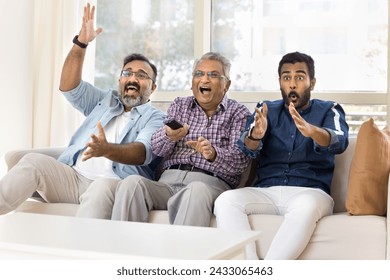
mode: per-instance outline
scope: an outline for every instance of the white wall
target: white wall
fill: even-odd
[[[32,139],[32,73],[31,75],[33,56],[33,48],[25,46],[32,46],[33,38],[33,1],[25,0],[10,1],[8,0],[0,0],[0,33],[2,37],[0,48],[0,122],[0,129],[1,133],[0,142],[0,173],[1,177],[5,173],[6,169],[3,158],[3,154],[8,150],[20,147],[31,147]],[[23,18],[20,24],[18,18]]]
[[[32,94],[33,82],[32,77],[33,45],[33,1],[27,0],[19,0],[15,1],[5,0],[0,0],[0,33],[2,37],[0,47],[0,101],[0,129],[1,133],[0,142],[0,155],[10,149],[19,148],[23,147],[27,148],[31,147],[32,139]],[[20,18],[24,20],[19,21]],[[25,47],[30,45],[32,47]]]

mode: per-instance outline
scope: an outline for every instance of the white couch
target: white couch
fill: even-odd
[[[356,138],[351,138],[348,149],[342,154],[336,156],[336,161],[335,172],[331,188],[332,196],[335,202],[334,214],[330,216],[322,218],[319,222],[313,235],[308,245],[299,258],[300,259],[330,260],[353,259],[367,260],[371,259],[378,260],[390,259],[390,246],[387,240],[390,240],[390,234],[388,229],[389,217],[376,216],[372,215],[356,216],[352,216],[347,213],[345,206],[349,169],[356,143]],[[262,235],[257,244],[259,254],[262,259],[268,249],[274,235],[282,221],[283,217],[271,215],[250,215],[249,218],[253,229],[262,231]],[[51,214],[58,215],[75,215],[78,205],[74,204],[56,203],[47,203],[30,199],[21,205],[16,211]],[[25,154],[29,152],[35,152],[44,153],[56,158],[64,148],[48,148],[46,149],[20,150],[8,152],[5,158],[9,169]],[[149,222],[156,223],[168,223],[168,218],[167,211],[163,211],[159,210],[150,212]],[[215,219],[213,219],[210,226],[215,226]],[[390,206],[389,203],[387,212],[390,213]],[[389,189],[390,187],[390,177],[389,179]]]

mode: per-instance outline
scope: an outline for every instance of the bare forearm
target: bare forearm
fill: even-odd
[[[140,165],[144,164],[146,157],[146,150],[144,144],[137,142],[132,143],[124,144],[118,144],[108,143],[104,156],[109,159],[113,161],[118,162],[123,164]]]
[[[316,127],[317,126],[312,126],[312,132],[310,136],[317,144],[323,147],[328,147],[330,143],[331,137],[328,131],[322,128]]]
[[[62,69],[60,84],[60,91],[68,91],[73,89],[79,85],[81,81],[82,76],[82,72],[86,49],[83,49],[76,45],[74,45],[67,56]]]

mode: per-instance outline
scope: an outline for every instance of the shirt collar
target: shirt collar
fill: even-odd
[[[150,100],[147,101],[147,102],[141,105],[139,105],[135,107],[133,107],[131,111],[135,110],[141,115],[142,115],[147,111],[149,110],[152,105]]]
[[[302,115],[303,114],[310,112],[312,107],[312,100],[309,101],[309,106],[306,108],[302,110],[299,110],[298,113]],[[286,110],[287,113],[289,113],[289,109],[288,106],[286,106],[283,100],[281,100],[283,104],[284,110]]]
[[[309,106],[308,107],[304,109],[299,111],[300,114],[304,114],[310,112],[312,107],[312,102],[313,101],[309,100]]]
[[[132,110],[134,109],[141,115],[149,109],[152,105],[150,100],[149,100],[145,103],[132,108]],[[121,94],[117,91],[113,91],[113,94],[114,98],[118,100],[122,105],[124,107],[119,97],[119,94]]]
[[[227,107],[228,99],[226,93],[223,98],[219,104],[218,105],[216,112],[222,111],[226,111]],[[190,103],[190,107],[193,108],[196,106],[197,106],[201,107],[194,96],[192,96],[192,102]]]

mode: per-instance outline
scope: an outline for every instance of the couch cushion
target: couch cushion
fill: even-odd
[[[324,217],[319,221],[308,245],[298,259],[327,260],[382,260],[386,259],[386,236],[387,232],[386,225],[386,218],[372,215],[358,216],[351,216],[346,212]]]
[[[349,175],[348,187],[346,201],[346,207],[349,213],[355,215],[386,215],[387,209],[388,178],[390,170],[390,127],[386,127],[382,131],[377,127],[372,118],[363,123],[358,133],[355,151],[351,164]]]
[[[261,238],[256,241],[256,245],[257,253],[260,259],[264,259],[267,252],[276,233],[284,219],[284,216],[275,215],[257,214],[249,215],[248,218],[252,229],[255,230],[261,231]]]
[[[252,229],[261,231],[261,237],[256,243],[257,248],[257,252],[260,258],[264,258],[265,255],[270,245],[275,234],[283,220],[283,216],[271,215],[255,214],[257,215],[250,215],[248,218]],[[154,210],[149,212],[148,222],[155,223],[169,224],[168,213],[166,210]],[[213,216],[210,223],[210,227],[216,227],[216,220],[215,216]]]
[[[169,219],[168,212],[165,210],[153,210],[149,212],[148,221],[150,223],[167,224],[169,224]]]
[[[325,217],[320,220],[308,245],[299,258],[300,259],[359,259],[363,260],[374,259],[385,259],[386,255],[386,218],[378,216],[364,215],[366,216],[351,216],[346,212]],[[252,229],[261,231],[261,238],[256,243],[259,256],[263,259],[270,245],[275,234],[283,220],[283,216],[271,215],[250,215],[249,219]],[[77,210],[78,204],[56,203],[44,203],[37,201],[30,200],[23,203],[16,211],[35,213],[61,215],[74,216]],[[168,224],[168,215],[167,211],[161,210],[154,210],[150,212],[149,222],[157,223]],[[216,227],[215,217],[214,216],[209,226]]]
[[[78,204],[62,203],[47,203],[39,201],[37,201],[33,199],[29,199],[21,204],[15,211],[18,212],[26,212],[30,213],[49,214],[54,215],[71,216],[75,216],[78,208],[79,206]]]

